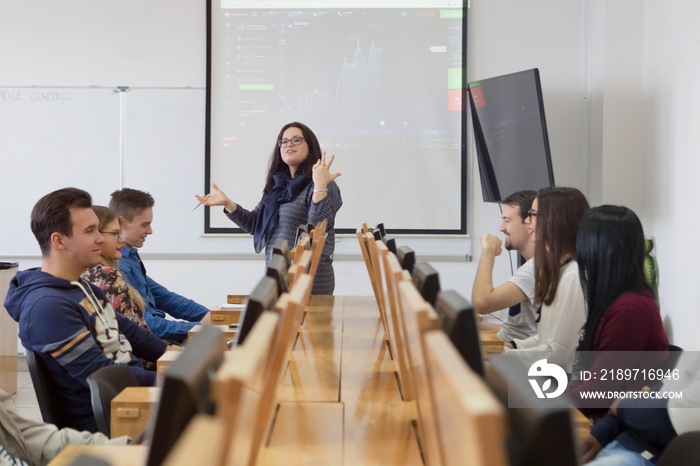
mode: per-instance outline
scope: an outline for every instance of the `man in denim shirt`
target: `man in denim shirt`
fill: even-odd
[[[208,312],[207,308],[189,299],[170,291],[147,276],[145,267],[138,254],[138,248],[142,247],[148,235],[152,234],[153,209],[154,201],[151,195],[145,192],[128,188],[113,192],[109,207],[119,215],[123,230],[125,244],[121,249],[122,257],[118,262],[120,271],[125,278],[143,297],[146,307],[143,313],[147,324],[153,333],[162,339],[178,341],[185,340],[190,329],[199,323]],[[173,317],[186,320],[187,322],[166,319],[166,313]]]

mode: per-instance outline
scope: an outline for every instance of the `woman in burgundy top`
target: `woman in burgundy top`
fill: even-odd
[[[581,391],[598,390],[637,390],[650,383],[639,377],[635,380],[611,380],[610,371],[620,369],[649,366],[653,362],[639,359],[639,354],[610,354],[606,352],[668,352],[668,342],[654,295],[646,283],[643,264],[645,249],[644,235],[641,223],[634,212],[623,206],[603,205],[589,210],[583,217],[577,235],[576,246],[580,280],[587,306],[587,319],[581,332],[576,362],[567,394],[584,413],[595,419],[606,413],[605,400],[597,400],[587,406],[580,398]],[[578,380],[581,370],[588,370],[592,375],[588,381]],[[592,354],[593,351],[606,354]]]

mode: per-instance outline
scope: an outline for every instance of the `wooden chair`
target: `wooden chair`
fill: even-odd
[[[260,401],[256,415],[256,427],[252,436],[252,449],[250,465],[255,464],[263,447],[269,440],[270,430],[273,424],[277,404],[276,395],[282,376],[289,362],[291,352],[302,319],[305,306],[304,300],[312,285],[312,278],[307,274],[302,274],[298,279],[294,289],[282,296],[277,304],[276,309],[280,317],[262,387]],[[229,464],[233,464],[231,454],[238,458],[234,450],[229,456]]]
[[[295,247],[291,251],[290,249],[289,257],[292,262],[297,258],[301,256],[301,253],[305,250],[309,250],[311,247],[311,239],[308,233],[304,233],[299,239]]]
[[[370,258],[372,273],[377,286],[377,299],[380,316],[387,336],[389,333],[389,324],[386,313],[386,299],[384,281],[382,274],[383,260],[383,256],[388,254],[388,250],[382,242],[377,240],[368,232],[364,237],[367,242]]]
[[[479,375],[471,370],[443,331],[430,331],[424,336],[425,350],[425,363],[437,428],[437,435],[444,466],[472,465],[477,466],[504,466],[508,464],[505,448],[507,433],[507,419],[504,408]]]
[[[327,234],[323,233],[318,235],[314,241],[311,248],[312,253],[311,264],[309,272],[313,279],[315,275],[322,253],[327,238]]]
[[[390,343],[393,357],[397,364],[398,374],[401,390],[404,401],[411,401],[415,399],[410,369],[410,362],[408,358],[408,351],[403,330],[403,317],[400,307],[398,297],[398,283],[405,280],[402,269],[395,255],[389,253],[383,256],[384,273],[387,286],[386,302],[388,302],[388,306],[390,319]]]
[[[217,454],[206,453],[208,462],[197,461],[203,464],[243,464],[250,465],[255,464],[262,448],[266,444],[276,411],[276,393],[282,375],[286,369],[301,320],[304,308],[303,301],[307,291],[311,286],[311,277],[302,273],[294,290],[282,295],[275,305],[276,320],[269,319],[272,312],[267,311],[259,318],[245,342],[236,348],[226,360],[218,372],[216,386],[217,416],[200,416],[192,421],[192,428],[188,428],[178,446],[178,452],[183,459],[172,458],[173,464],[191,464],[196,457],[191,450],[200,451],[202,438],[214,438],[220,441],[208,443]],[[260,323],[264,319],[270,322]]]
[[[325,232],[321,234],[317,232],[316,237],[312,245],[311,251],[312,253],[308,274],[309,274],[313,283],[318,266],[320,261],[327,237],[327,235]],[[311,294],[313,287],[310,287],[307,293],[304,303],[308,304]],[[325,230],[325,224],[322,229]]]
[[[326,233],[328,223],[328,219],[324,219],[324,220],[320,222],[315,226],[310,234],[312,241],[312,247],[313,245],[313,241],[314,241],[319,237],[325,233]]]
[[[169,465],[202,464],[218,464],[253,465],[257,457],[254,440],[258,436],[263,436],[262,430],[266,428],[258,415],[260,407],[263,403],[263,393],[266,374],[272,358],[274,340],[280,318],[275,312],[265,311],[256,322],[245,342],[237,347],[230,358],[217,371],[215,389],[218,402],[216,416],[199,415],[192,420],[175,447],[167,457],[165,463]],[[202,448],[202,438],[217,439],[216,443],[211,443],[209,448]],[[207,450],[206,459],[202,457],[202,450]]]
[[[255,428],[252,434],[250,465],[255,464],[263,447],[269,440],[270,430],[273,424],[277,404],[276,395],[282,376],[289,362],[291,352],[302,319],[305,306],[304,300],[312,285],[311,277],[303,273],[298,279],[294,289],[282,295],[276,306],[276,311],[279,315],[279,320],[260,391],[260,399],[255,416]],[[229,459],[229,464],[238,464],[238,455],[234,450],[225,456]],[[226,415],[222,413],[223,419],[228,419]]]
[[[372,265],[369,252],[369,247],[365,239],[363,231],[357,230],[356,234],[361,251],[367,270],[375,298],[379,304],[378,292],[377,288],[376,279],[373,273]]]
[[[309,250],[303,250],[302,252],[290,267],[287,273],[287,283],[290,290],[293,289],[298,278],[302,274],[308,274],[310,269],[312,256],[312,252]]]
[[[384,292],[381,268],[378,249],[377,247],[378,243],[370,232],[358,237],[362,242],[360,247],[364,247],[363,252],[363,258],[365,249],[367,252],[366,264],[372,285],[381,319],[385,332],[388,332],[388,327],[385,312]]]
[[[433,309],[422,297],[411,281],[403,281],[398,284],[400,306],[403,314],[404,333],[407,346],[416,404],[418,429],[426,464],[427,466],[443,465],[437,434],[435,415],[430,397],[430,390],[427,371],[425,365],[423,335],[432,330],[441,330],[441,322]]]

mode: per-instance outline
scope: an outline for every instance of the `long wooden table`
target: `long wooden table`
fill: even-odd
[[[292,352],[289,366],[283,378],[278,394],[280,406],[268,446],[264,448],[259,464],[272,464],[419,465],[423,464],[413,423],[415,406],[402,400],[376,303],[373,297],[353,297],[313,296]],[[111,459],[113,465],[124,459],[118,446],[104,449],[92,447],[90,453]],[[130,464],[144,464],[146,449],[126,445]],[[65,450],[52,464],[67,464],[84,448],[71,448]]]
[[[295,464],[290,458],[296,458],[300,463],[363,465],[371,464],[422,465],[422,461],[412,420],[414,411],[413,404],[402,401],[375,299],[371,297],[347,297],[313,296],[279,392],[281,404],[269,446],[264,449],[260,463],[274,465],[284,461]]]

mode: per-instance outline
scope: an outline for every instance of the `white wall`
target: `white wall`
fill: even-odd
[[[645,165],[644,188],[645,194],[644,225],[647,235],[655,239],[659,276],[660,303],[669,335],[681,348],[691,344],[692,337],[700,328],[700,272],[697,267],[698,256],[694,246],[695,237],[700,228],[697,176],[700,172],[700,91],[698,87],[700,71],[700,3],[693,0],[647,0],[645,4],[644,21],[644,161]]]
[[[84,0],[70,0],[48,11],[52,21],[36,21],[29,6],[4,4],[0,13],[1,52],[8,59],[10,72],[0,77],[0,86],[44,85],[57,86],[75,84],[76,77],[86,76],[83,84],[151,86],[155,87],[182,86],[201,87],[204,81],[204,2],[179,1],[175,7],[166,0],[154,0],[148,3],[128,1],[120,4],[119,11],[112,15]],[[582,10],[579,4],[562,5],[552,0],[536,3],[534,8],[519,4],[508,7],[511,2],[473,1],[469,19],[468,80],[535,67],[542,71],[556,180],[561,184],[582,186],[581,166],[581,36]],[[220,303],[227,292],[250,289],[262,266],[255,261],[190,260],[184,262],[169,260],[148,260],[149,252],[179,254],[176,246],[165,250],[159,245],[171,244],[175,235],[197,235],[202,229],[201,213],[182,217],[181,224],[172,221],[171,210],[191,197],[201,184],[201,171],[192,166],[194,150],[203,145],[201,130],[187,137],[194,140],[158,147],[129,148],[148,169],[138,173],[129,170],[131,159],[126,160],[125,184],[149,190],[156,196],[154,233],[143,250],[150,273],[163,284],[210,306]],[[471,147],[469,161],[469,232],[477,238],[487,231],[495,233],[500,222],[498,206],[480,202],[481,190]],[[464,240],[399,238],[399,244],[409,244],[420,254],[473,255],[478,261],[479,247]],[[338,294],[369,294],[371,289],[361,262],[340,260],[336,265]],[[433,262],[442,273],[443,287],[456,289],[469,297],[477,263],[465,262]],[[163,168],[163,156],[176,167],[188,166],[194,180],[173,193],[166,176],[153,176]],[[540,12],[551,8],[566,21],[549,22],[539,28],[527,47],[522,39],[530,34],[530,23],[539,19]],[[211,238],[197,241],[207,243],[206,252],[240,252],[240,241]],[[502,283],[510,275],[510,263],[505,256],[496,261],[495,282]],[[359,254],[353,238],[342,238],[339,247],[344,253]],[[123,63],[123,68],[96,69],[94,56],[101,56],[101,62]],[[577,51],[562,60],[556,44]],[[35,258],[21,257],[21,269],[39,263]],[[154,12],[167,9],[168,16],[161,20]],[[170,48],[184,47],[187,53],[173,54]],[[95,201],[106,203],[101,193]],[[242,240],[249,248],[252,240]],[[346,203],[353,197],[345,193]]]
[[[698,136],[700,100],[695,81],[700,72],[699,7],[695,0],[568,0],[472,0],[469,19],[468,80],[473,80],[534,67],[541,71],[556,184],[579,187],[595,205],[601,202],[628,204],[641,215],[648,236],[656,239],[656,255],[659,264],[661,305],[668,329],[677,345],[688,345],[692,331],[698,328],[698,275],[682,238],[698,231],[691,186],[698,169]],[[262,261],[199,260],[176,261],[148,258],[149,243],[143,250],[150,274],[164,285],[210,306],[220,303],[227,293],[249,291],[262,270]],[[399,244],[410,244],[419,254],[472,254],[475,262],[433,262],[441,273],[443,288],[454,288],[469,297],[479,254],[478,238],[486,231],[495,233],[499,223],[499,207],[481,202],[481,191],[472,148],[469,157],[469,230],[475,240],[472,245],[462,240],[399,238]],[[185,70],[176,85],[201,87],[204,80],[204,48],[202,2],[179,1],[176,9],[167,7],[177,28],[177,42],[190,44],[181,57],[168,53],[159,58],[158,69]],[[57,52],[54,46],[42,48],[36,44],[56,40],[55,28],[34,27],[35,17],[7,19],[0,6],[0,34],[12,34],[12,40],[0,40],[2,56],[12,47],[22,47],[22,53],[31,54],[33,63]],[[371,294],[371,288],[362,261],[337,261],[337,294]],[[83,40],[79,31],[94,19],[85,1],[67,0],[51,14],[52,24],[69,24],[73,41]],[[117,50],[115,60],[134,52],[130,65],[146,71],[149,61],[137,59],[153,49],[150,37],[141,35],[134,39],[145,44],[128,52]],[[133,15],[156,22],[151,9],[159,2],[165,9],[168,1],[152,1],[142,13],[143,2],[126,2],[121,5]],[[121,15],[101,22],[101,29],[112,35],[129,21]],[[509,261],[503,256],[497,260],[494,282],[501,283],[509,275]],[[173,234],[172,224],[158,231],[158,212],[156,208],[156,234],[150,238],[153,252],[164,253],[155,244],[159,236]],[[212,245],[208,251],[230,253],[228,241],[206,238]],[[0,81],[0,85],[34,85],[31,65],[21,82]],[[90,59],[72,49],[70,66],[84,66]],[[342,238],[338,248],[344,253],[357,251],[353,238]],[[182,228],[201,232],[200,215]],[[172,161],[191,159],[192,153],[172,152]],[[17,40],[11,29],[26,31],[19,36],[33,35],[34,40]],[[37,258],[22,260],[21,269],[38,264]],[[170,199],[158,199],[161,210],[170,208]],[[12,167],[13,160],[3,153],[3,165]],[[89,41],[98,31],[84,29]],[[168,85],[165,80],[148,83],[156,87]],[[13,197],[0,186],[4,200]],[[191,147],[203,147],[202,141],[193,141]],[[107,48],[89,53],[112,53]],[[47,85],[61,85],[57,80]]]
[[[700,222],[693,214],[693,184],[700,167],[698,156],[700,147],[697,128],[700,123],[700,93],[695,82],[700,72],[700,4],[692,0],[648,0],[641,2],[634,0],[590,0],[584,2],[587,40],[586,54],[589,65],[586,85],[589,104],[587,124],[588,146],[587,194],[593,205],[603,203],[624,204],[636,211],[642,220],[646,236],[654,240],[659,273],[659,300],[665,327],[670,341],[682,347],[688,346],[694,333],[700,328],[700,318],[695,310],[699,302],[697,286],[700,277],[684,237],[698,230]]]

